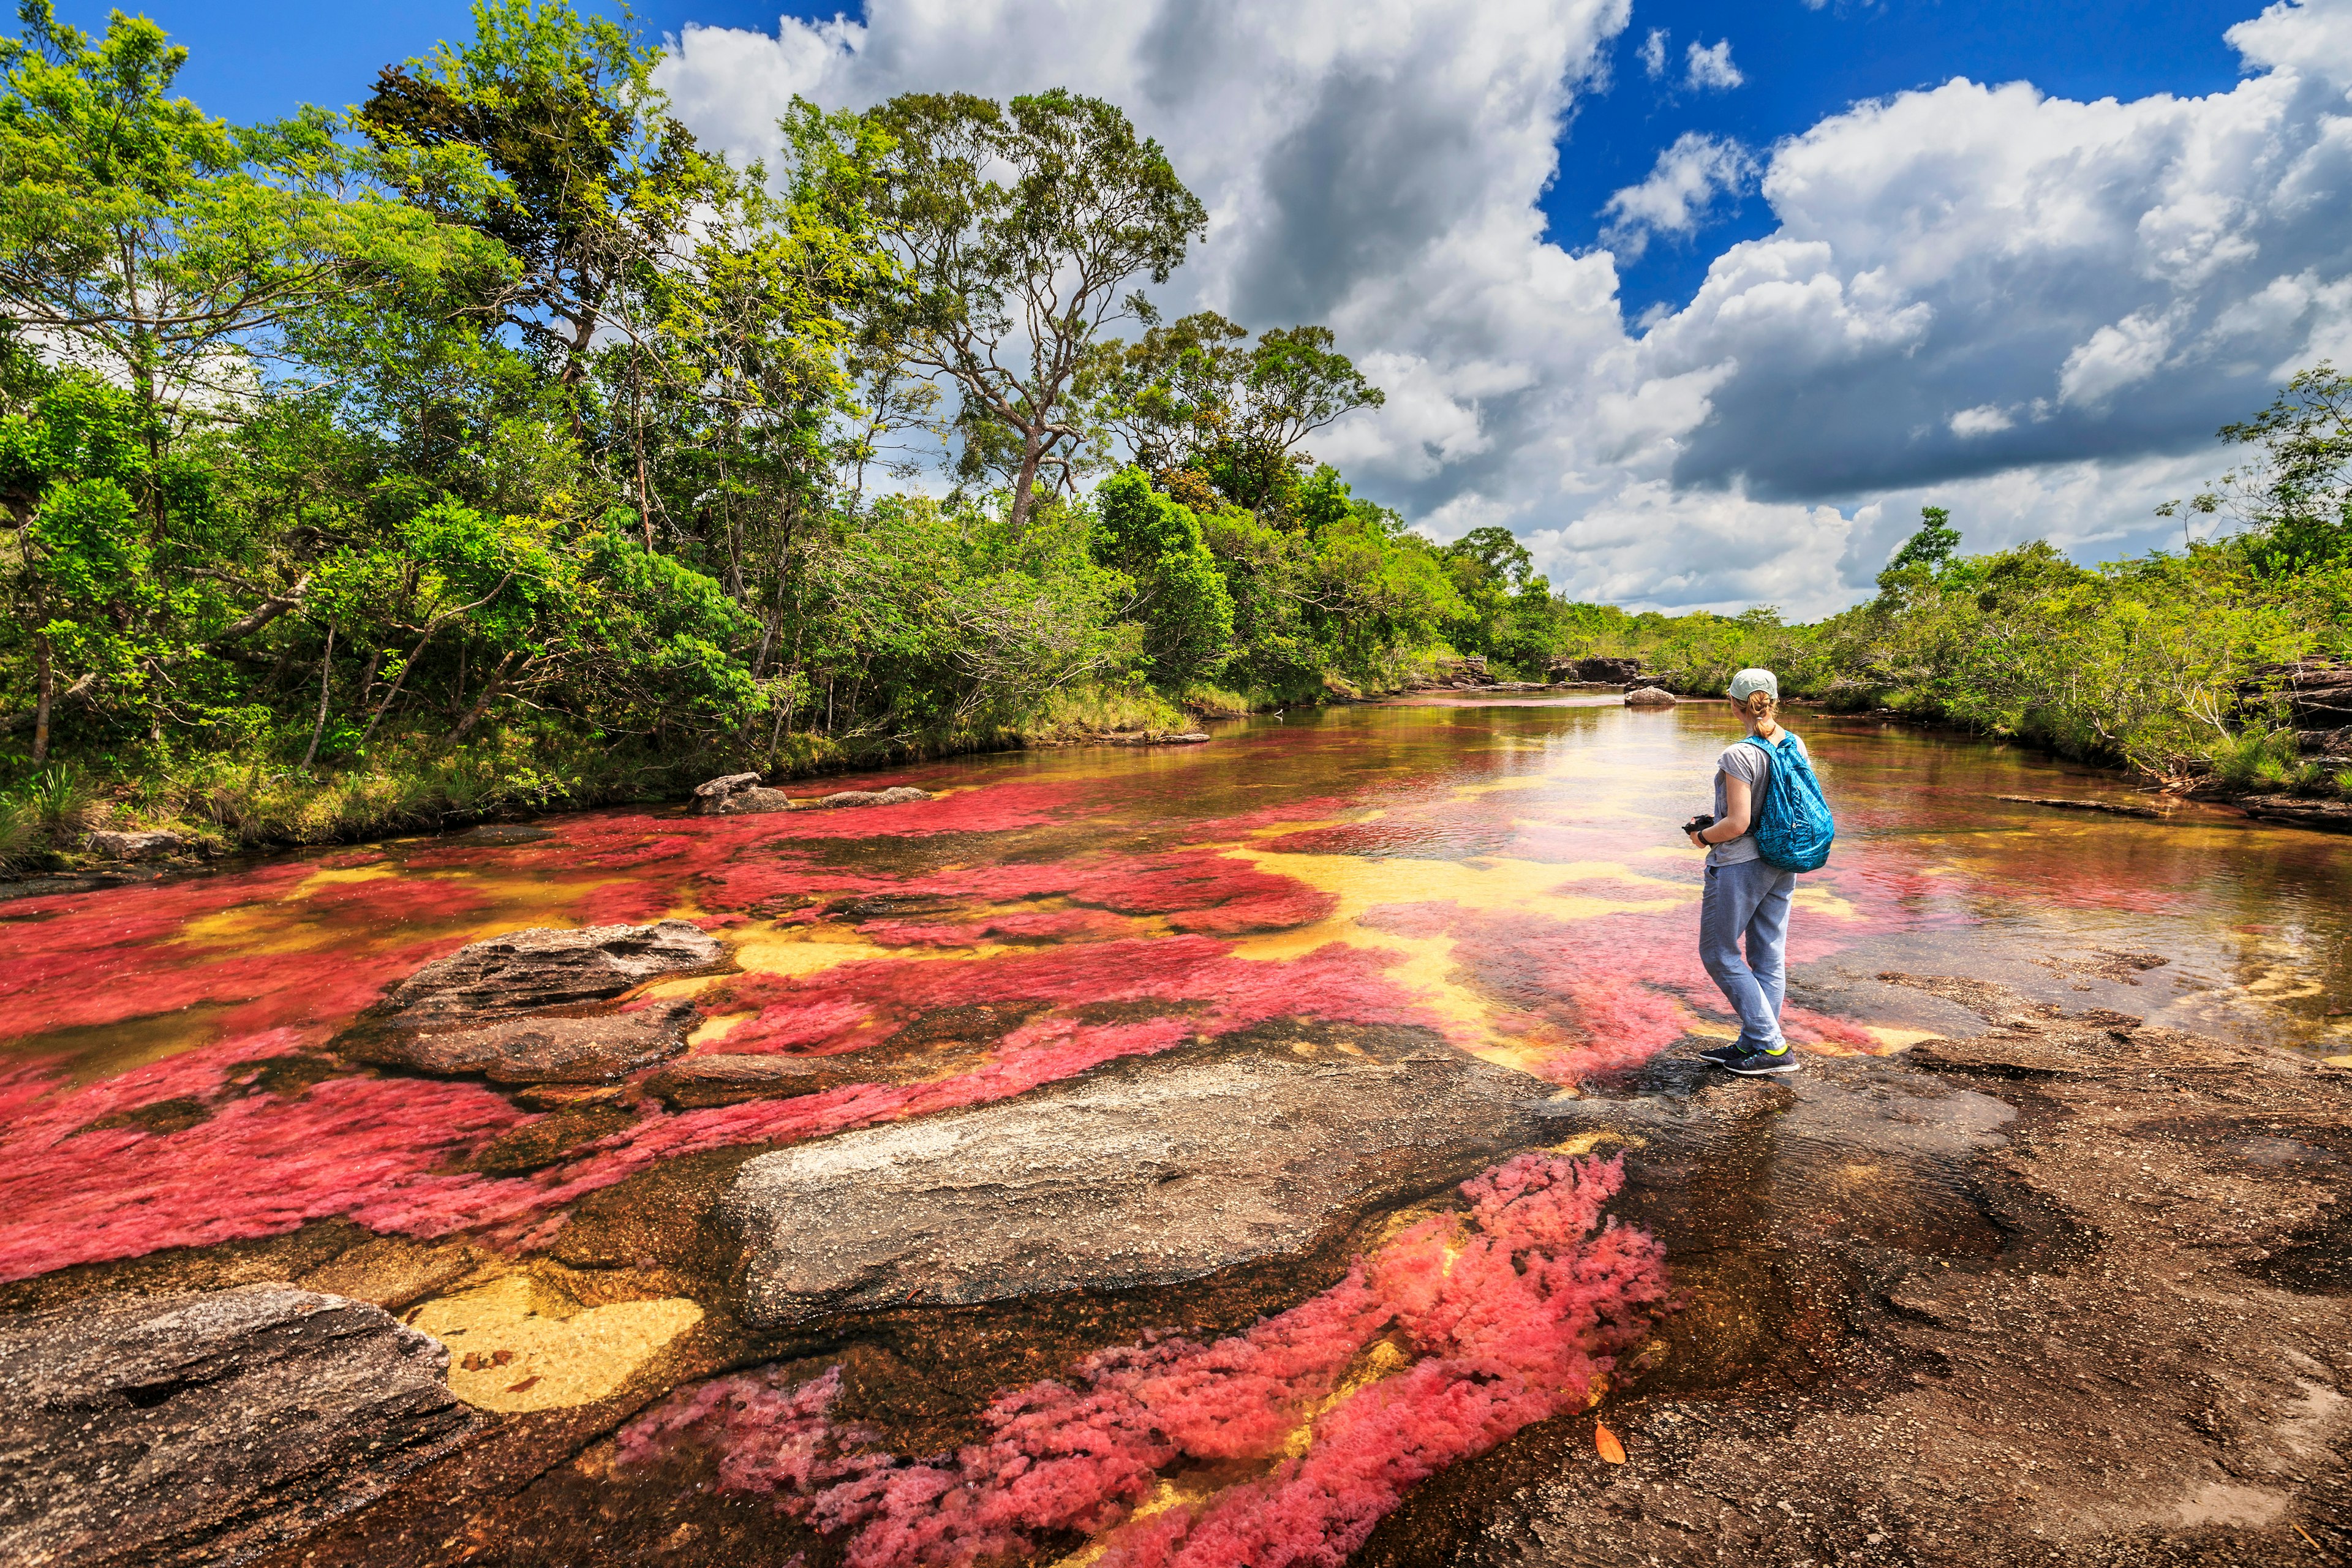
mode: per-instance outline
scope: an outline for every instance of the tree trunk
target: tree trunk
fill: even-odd
[[[321,662],[320,698],[313,732],[300,766],[307,773],[314,763],[319,749],[329,710],[331,660],[336,628],[330,625]]]
[[[1024,446],[1023,460],[1013,490],[1011,525],[1016,538],[1023,532],[1034,504],[1034,486],[1038,470],[1042,465],[1045,448],[1034,435],[1024,432]]]
[[[37,696],[31,760],[36,766],[45,763],[47,755],[55,687],[55,678],[49,640],[45,633],[37,633],[34,638],[37,675]]]
[[[503,686],[520,650],[512,650],[506,655],[493,670],[479,698],[452,732],[448,740],[453,746],[461,741],[488,710]]]

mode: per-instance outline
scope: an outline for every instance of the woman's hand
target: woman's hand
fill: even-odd
[[[1694,847],[1704,850],[1713,847],[1703,837],[1701,831],[1694,829],[1687,832],[1686,836]]]

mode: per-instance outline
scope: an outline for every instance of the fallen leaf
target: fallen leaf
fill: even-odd
[[[530,1388],[540,1381],[540,1377],[535,1374],[506,1388],[505,1392],[509,1394],[521,1393]],[[1620,1459],[1622,1463],[1622,1449]]]
[[[1607,1462],[1621,1465],[1626,1463],[1626,1455],[1622,1445],[1612,1430],[1603,1424],[1596,1421],[1594,1437],[1596,1447],[1601,1458]]]

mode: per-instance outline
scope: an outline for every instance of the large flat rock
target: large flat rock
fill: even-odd
[[[205,1294],[97,1298],[37,1312],[0,1315],[0,1561],[24,1568],[235,1561],[357,1507],[474,1431],[479,1420],[447,1389],[446,1351],[371,1304],[284,1286],[261,1285]]]
[[[514,1084],[569,1084],[610,1082],[681,1054],[701,1015],[690,1002],[672,1001],[620,1012],[585,1016],[550,1015],[490,1019],[478,1024],[448,1024],[418,1029],[399,1026],[406,1014],[382,1026],[361,1026],[340,1039],[337,1048],[349,1058],[443,1076],[480,1074],[497,1082]]]
[[[911,1123],[872,1128],[761,1156],[741,1168],[721,1207],[747,1243],[749,1312],[767,1327],[883,1305],[971,1303],[1078,1289],[1118,1289],[1195,1279],[1246,1261],[1303,1251],[1335,1226],[1381,1205],[1443,1188],[1528,1136],[1549,1084],[1439,1047],[1389,1061],[1206,1051],[1143,1060],[1002,1104]]]
[[[423,967],[392,992],[386,1001],[404,1023],[503,1016],[611,998],[657,976],[705,967],[720,958],[721,945],[690,921],[668,920],[640,926],[615,925],[572,930],[534,928],[507,932],[474,942]]]

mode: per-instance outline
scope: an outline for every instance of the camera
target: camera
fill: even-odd
[[[1694,817],[1683,825],[1682,830],[1686,834],[1700,832],[1714,825],[1717,818],[1712,815],[1703,814]]]

